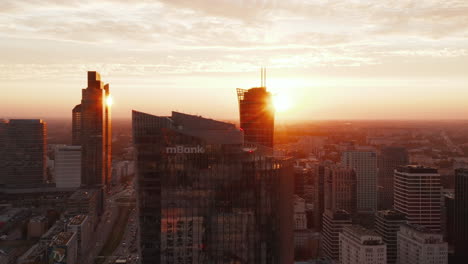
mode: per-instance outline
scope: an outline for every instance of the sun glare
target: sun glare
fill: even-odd
[[[106,102],[107,106],[112,106],[113,105],[113,101],[112,97],[108,96],[106,99]]]
[[[292,103],[289,97],[285,95],[277,94],[276,93],[273,97],[273,103],[274,107],[277,112],[284,112],[291,108],[292,104]]]

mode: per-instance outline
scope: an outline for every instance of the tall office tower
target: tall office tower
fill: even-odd
[[[244,89],[237,89],[238,100],[239,102],[240,122],[240,126],[244,133],[245,143],[252,143],[262,145],[273,149],[274,119],[274,109],[272,103],[272,98],[271,93],[267,92],[266,87],[257,87],[246,90]]]
[[[468,259],[468,169],[456,169],[455,172],[455,190],[454,213],[454,222],[455,224],[453,229],[455,245],[455,254],[458,259]]]
[[[4,184],[4,180],[6,176],[7,172],[7,162],[6,158],[7,152],[7,147],[8,123],[6,120],[0,119],[0,184]]]
[[[72,145],[77,146],[81,146],[81,133],[82,119],[81,104],[79,104],[74,107],[72,111]]]
[[[81,146],[58,146],[55,150],[55,182],[57,188],[79,188],[81,185]]]
[[[2,122],[0,125],[0,142],[3,146],[0,152],[0,183],[12,186],[35,187],[45,182],[46,178],[46,171],[47,165],[46,161],[47,133],[47,127],[44,121],[37,119],[13,119],[8,122]]]
[[[341,163],[348,168],[355,170],[357,179],[357,213],[375,213],[377,206],[377,157],[376,152],[368,150],[349,150],[343,152]]]
[[[402,264],[448,264],[448,245],[443,240],[442,234],[430,230],[421,226],[416,225],[402,224],[400,230],[397,234],[397,263]]]
[[[455,226],[455,200],[454,193],[447,193],[443,195],[442,223],[442,227],[445,241],[449,243],[449,247],[453,248],[454,243],[454,239],[455,233],[454,234]]]
[[[397,167],[407,165],[409,164],[409,158],[408,153],[406,149],[401,147],[387,147],[383,148],[378,158],[378,176],[377,180],[378,190],[378,206],[379,210],[393,209],[394,177],[394,171]]]
[[[329,209],[334,210],[342,209],[346,211],[352,215],[356,212],[356,201],[357,193],[356,188],[357,184],[355,171],[353,169],[349,169],[338,166],[334,166],[330,168],[330,172],[326,175],[324,191],[325,201],[325,209]]]
[[[263,154],[260,148],[243,145],[243,134],[235,125],[173,111],[171,116],[157,116],[133,111],[132,121],[137,173],[138,210],[140,222],[140,236],[142,264],[174,263],[293,263],[293,168],[290,160],[280,160]]]
[[[417,224],[432,230],[441,232],[441,191],[440,176],[437,169],[420,166],[409,165],[399,167],[395,170],[394,205],[395,210],[405,214],[407,219],[410,224]]]
[[[102,82],[99,73],[90,71],[88,74],[88,87],[82,90],[82,99],[81,104],[76,106],[73,110],[73,140],[75,145],[81,144],[82,148],[82,184],[85,186],[105,186],[110,183],[111,171],[111,141],[112,137],[111,130],[111,115],[109,85]]]
[[[315,176],[314,195],[314,226],[317,231],[321,231],[323,226],[323,214],[325,210],[325,182],[327,175],[331,172],[328,166],[324,164],[320,164],[315,166],[314,171]]]
[[[351,217],[349,213],[343,210],[334,211],[330,210],[326,210],[323,215],[322,250],[323,256],[328,259],[336,261],[339,259],[339,233],[342,232],[343,228],[352,224]]]
[[[399,230],[401,224],[406,223],[406,219],[405,215],[399,212],[392,210],[385,210],[376,212],[375,225],[375,229],[376,233],[382,236],[383,240],[387,246],[387,264],[395,264],[397,259],[397,233]]]
[[[387,264],[386,251],[387,246],[384,242],[381,236],[374,232],[357,225],[345,226],[343,232],[339,234],[339,238],[340,264]]]

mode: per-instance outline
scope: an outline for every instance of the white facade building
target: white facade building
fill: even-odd
[[[340,264],[387,264],[386,253],[386,245],[383,241],[382,237],[375,233],[358,225],[354,225],[350,226],[344,227],[343,232],[339,234]]]
[[[397,243],[398,247],[397,254],[397,264],[448,264],[448,244],[443,241],[443,235],[430,230],[421,226],[404,224],[400,226],[400,230],[397,235]]]
[[[81,184],[81,146],[58,146],[55,150],[55,182],[57,188],[79,188]]]
[[[348,150],[343,152],[341,162],[346,168],[354,169],[356,173],[357,188],[357,213],[375,213],[377,209],[377,153],[373,150],[362,150]]]
[[[400,167],[395,170],[394,189],[394,209],[406,215],[409,224],[417,224],[435,231],[441,231],[441,205],[442,189],[439,176],[437,169],[426,167],[409,165]]]

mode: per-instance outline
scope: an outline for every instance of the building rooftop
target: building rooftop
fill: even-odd
[[[416,231],[422,234],[440,234],[439,232],[431,230],[423,226],[415,224],[414,224],[405,223],[401,225],[405,227],[406,227],[414,231]]]
[[[433,173],[437,174],[438,172],[439,171],[435,168],[428,167],[419,165],[408,165],[404,166],[400,166],[396,169],[398,172],[415,173]]]
[[[93,196],[95,195],[96,190],[92,189],[77,189],[70,197],[70,199],[77,200],[84,200],[88,199]]]
[[[75,234],[74,232],[61,232],[54,237],[51,243],[51,246],[60,246],[67,245],[72,238]]]
[[[87,217],[87,215],[75,215],[77,216],[72,217],[69,223],[69,225],[81,225]]]
[[[383,210],[377,212],[377,215],[389,220],[402,220],[406,219],[406,215],[402,213],[395,210]]]
[[[372,230],[367,229],[359,225],[351,225],[344,228],[343,232],[352,234],[361,244],[366,245],[380,245],[384,244],[384,243],[381,236],[376,233]]]
[[[47,220],[48,219],[44,216],[40,215],[39,216],[35,216],[30,219],[30,222],[43,222]]]

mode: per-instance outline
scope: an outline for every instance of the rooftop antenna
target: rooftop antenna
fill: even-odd
[[[266,69],[265,67],[261,67],[261,86],[259,87],[266,87]]]

